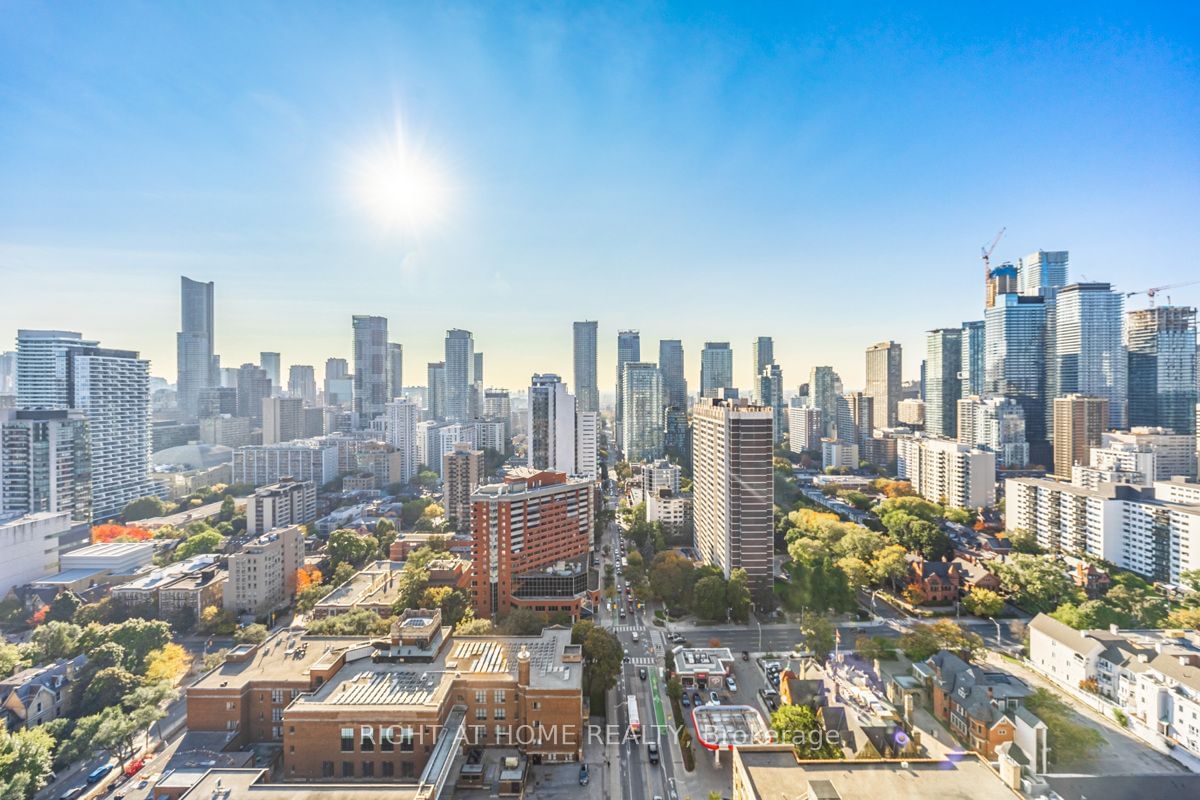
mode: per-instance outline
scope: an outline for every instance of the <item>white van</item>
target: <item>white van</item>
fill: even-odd
[[[636,630],[632,634],[632,639],[636,644],[639,640],[639,634]]]

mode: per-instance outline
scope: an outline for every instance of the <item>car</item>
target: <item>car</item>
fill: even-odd
[[[700,692],[693,692],[693,704],[696,706],[702,706],[703,702]]]
[[[689,708],[691,704],[689,695],[685,691],[681,696],[680,700],[682,707]]]
[[[651,765],[659,764],[659,747],[657,742],[652,741],[647,743],[648,758]]]
[[[88,774],[86,781],[89,784],[95,784],[101,780],[113,769],[113,765],[107,763],[97,767]]]
[[[632,632],[632,641],[636,644],[639,640],[639,634],[637,631],[633,631],[635,632]]]
[[[619,617],[622,619],[626,618],[627,614],[625,609],[623,605],[619,611]]]
[[[742,660],[748,662],[750,658],[749,652],[747,651],[742,651]]]
[[[737,692],[737,686],[736,682],[732,676],[727,676],[725,679],[725,684],[730,692]]]
[[[143,789],[147,787],[149,783],[148,779],[143,778],[143,779],[139,781],[136,788]]]
[[[84,787],[78,786],[67,790],[59,796],[59,800],[74,800],[84,792]]]
[[[589,771],[588,764],[584,763],[580,765],[579,776],[579,785],[584,786],[588,785],[590,776]]]
[[[716,691],[710,691],[709,696],[709,705],[720,705],[720,699]]]
[[[631,658],[627,655],[623,657],[622,662],[625,663],[629,663],[631,662]]]
[[[648,675],[648,671],[644,666],[639,669],[639,678],[643,681],[647,679]]]

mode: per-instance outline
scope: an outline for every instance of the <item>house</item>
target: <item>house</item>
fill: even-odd
[[[927,561],[918,555],[910,564],[910,582],[920,587],[924,597],[924,602],[933,605],[943,605],[955,602],[960,597],[963,581],[963,575],[960,568],[956,562],[942,561]]]
[[[823,673],[812,659],[803,659],[796,673],[789,669],[782,673],[779,686],[781,703],[787,705],[804,705],[815,711],[825,704],[825,693]]]
[[[957,565],[962,576],[965,590],[978,588],[998,592],[1001,588],[1001,582],[998,576],[984,567],[982,563],[971,557],[958,557],[953,560],[952,564]]]
[[[980,665],[972,664],[944,650],[927,659],[923,673],[928,676],[934,715],[948,725],[953,734],[970,749],[991,760],[996,758],[996,749],[1001,743],[1013,741],[1016,729],[1015,714],[1030,691],[1024,682],[1006,673],[987,670]]]
[[[69,712],[70,686],[87,662],[85,654],[72,659],[60,661],[50,665],[25,669],[0,682],[0,711],[4,716],[7,729],[29,728],[36,727],[58,718]]]
[[[1096,599],[1106,594],[1111,585],[1111,578],[1107,571],[1100,569],[1089,563],[1078,562],[1072,577],[1076,586],[1083,589],[1088,599]]]

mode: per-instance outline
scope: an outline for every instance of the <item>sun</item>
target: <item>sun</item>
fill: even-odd
[[[394,141],[376,151],[359,156],[355,161],[353,192],[359,204],[376,222],[387,229],[414,232],[428,229],[443,219],[449,204],[451,192],[446,175],[432,156],[409,146],[398,135]]]

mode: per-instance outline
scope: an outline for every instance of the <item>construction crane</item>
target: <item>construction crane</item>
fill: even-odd
[[[990,276],[990,258],[993,252],[1006,231],[1006,227],[1002,227],[988,246],[981,247],[982,259],[985,271],[985,282]]]
[[[1143,290],[1138,290],[1124,293],[1126,298],[1137,295],[1144,294],[1148,296],[1151,310],[1155,307],[1155,298],[1158,293],[1167,290],[1200,284],[1200,281],[1190,281],[1186,282],[1153,287]]]

